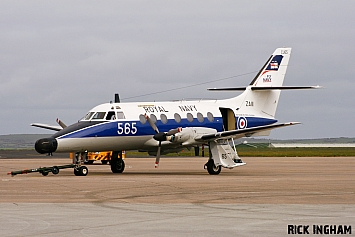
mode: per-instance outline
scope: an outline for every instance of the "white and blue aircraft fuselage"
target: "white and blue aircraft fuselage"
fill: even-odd
[[[156,166],[158,165],[161,154],[180,151],[185,148],[196,147],[206,143],[209,147],[210,155],[206,168],[210,174],[219,174],[221,167],[232,168],[244,164],[229,144],[229,139],[235,139],[243,137],[268,135],[272,129],[297,124],[296,122],[290,123],[276,123],[275,114],[281,90],[286,89],[303,89],[318,88],[318,86],[300,87],[282,86],[291,53],[291,48],[277,48],[252,81],[249,86],[241,88],[234,88],[208,89],[212,90],[243,90],[242,94],[233,98],[221,100],[209,100],[162,102],[109,103],[99,105],[90,110],[83,119],[77,123],[67,126],[60,122],[61,127],[39,124],[31,124],[34,126],[51,129],[57,131],[52,137],[38,140],[35,145],[36,151],[40,153],[63,152],[72,152],[79,153],[91,151],[114,151],[111,163],[111,171],[120,173],[124,171],[124,161],[118,157],[121,150],[133,150],[146,151],[156,156]]]

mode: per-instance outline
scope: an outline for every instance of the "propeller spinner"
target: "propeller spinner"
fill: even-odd
[[[159,132],[159,130],[158,128],[151,118],[146,114],[145,113],[145,117],[152,128],[156,133],[153,137],[155,140],[159,141],[155,164],[155,168],[158,168],[161,154],[161,142],[164,141],[171,141],[174,139],[173,135],[179,132],[181,132],[182,128],[181,127],[174,129],[170,130],[167,132]]]

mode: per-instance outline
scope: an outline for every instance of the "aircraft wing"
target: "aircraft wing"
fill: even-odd
[[[208,134],[201,136],[199,140],[208,141],[210,141],[222,139],[228,139],[232,138],[237,139],[243,137],[248,137],[254,134],[254,133],[271,130],[276,128],[300,124],[299,122],[290,122],[288,123],[276,124],[261,126],[250,128],[236,130],[232,130],[223,132],[219,132],[212,134]]]
[[[44,124],[38,123],[32,123],[31,126],[42,128],[56,131],[59,131],[63,129],[61,126],[56,126]]]

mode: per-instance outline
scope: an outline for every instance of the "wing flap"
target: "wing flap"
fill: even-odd
[[[249,137],[258,132],[264,131],[268,131],[276,128],[300,124],[299,122],[288,122],[290,123],[275,124],[262,126],[250,128],[236,130],[232,130],[223,132],[220,132],[212,134],[208,134],[201,136],[200,140],[209,141],[213,140],[226,139],[232,138],[237,139],[243,137]]]

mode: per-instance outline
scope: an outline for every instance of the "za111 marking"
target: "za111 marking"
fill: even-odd
[[[138,130],[136,126],[136,122],[131,122],[133,123],[118,123],[118,128],[117,132],[119,135],[126,134],[124,135],[132,134],[132,135],[136,134]]]
[[[252,101],[244,101],[246,102],[246,106],[254,106],[254,102]]]

